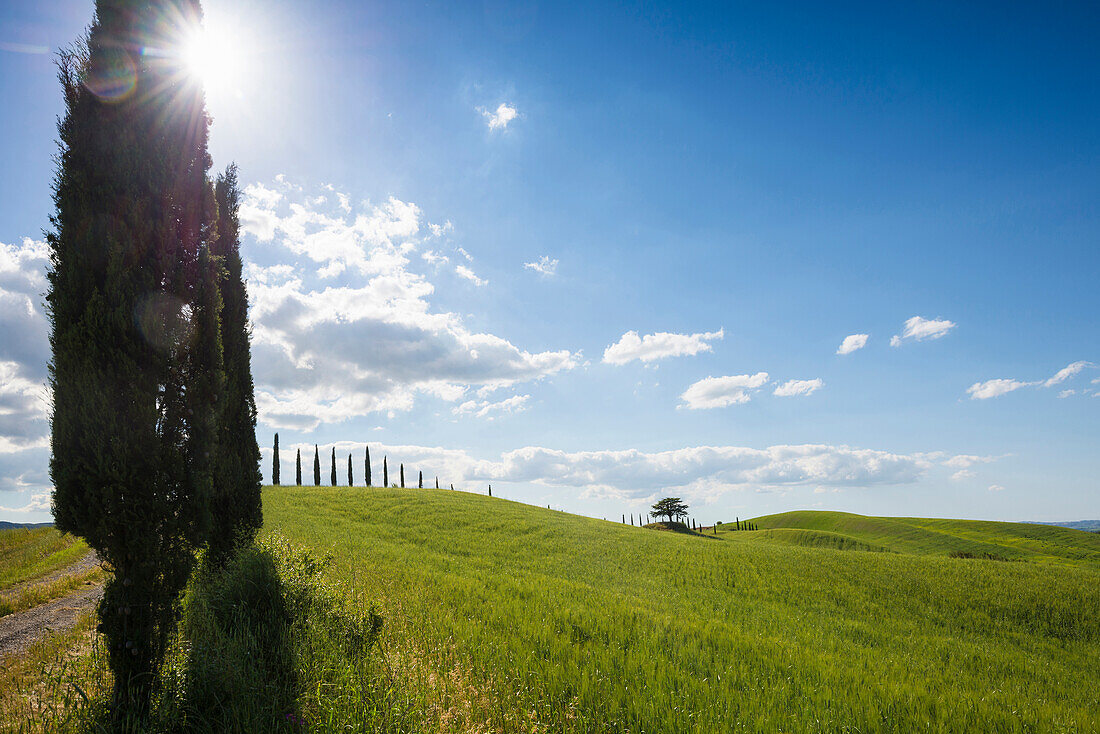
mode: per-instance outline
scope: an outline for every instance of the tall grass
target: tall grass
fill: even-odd
[[[758,533],[731,533],[718,542],[676,533],[658,533],[463,493],[429,490],[274,488],[264,493],[266,523],[297,542],[333,552],[332,576],[356,588],[363,603],[377,605],[387,619],[381,654],[431,731],[705,732],[726,731],[1094,731],[1100,728],[1100,576],[1089,569],[783,546]]]
[[[60,532],[51,527],[19,528],[0,529],[0,591],[16,584],[42,576],[77,561],[88,552],[88,547],[82,540]]]

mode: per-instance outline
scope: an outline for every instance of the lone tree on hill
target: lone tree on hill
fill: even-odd
[[[399,464],[400,470],[400,487],[405,489],[405,482],[403,466],[403,462]]]
[[[337,487],[337,476],[335,448],[333,447],[331,454],[330,471],[330,486]]]
[[[388,469],[388,458],[384,454],[383,473],[383,488],[389,488]]]
[[[208,122],[201,84],[180,74],[176,40],[200,23],[199,2],[124,2],[99,0],[89,34],[58,61],[66,113],[58,124],[59,150],[53,187],[47,303],[50,324],[51,454],[52,503],[57,529],[82,537],[113,570],[100,605],[100,630],[105,635],[117,718],[142,718],[148,711],[156,677],[174,630],[180,595],[193,567],[196,550],[209,538],[223,380],[216,256],[208,250],[218,230],[217,209],[209,179]],[[168,50],[161,56],[140,56],[142,47]]]
[[[655,516],[659,517],[667,517],[671,523],[683,517],[687,516],[688,505],[683,502],[680,497],[668,497],[660,500],[652,506],[652,510]]]
[[[315,486],[320,486],[321,478],[321,473],[319,457],[319,449],[316,443],[315,445],[314,470],[314,476]]]
[[[296,462],[296,486],[302,486],[302,477],[301,454],[300,449],[301,448],[297,449]]]
[[[365,486],[369,487],[372,486],[370,455],[369,452],[369,445],[365,449]]]
[[[278,433],[275,433],[273,451],[272,481],[273,485],[278,486],[280,485],[280,466]]]
[[[353,476],[352,459],[352,455],[349,453],[347,465],[348,479],[348,486],[353,488],[354,484]]]

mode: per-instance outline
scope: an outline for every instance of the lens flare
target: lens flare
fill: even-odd
[[[108,47],[95,57],[96,61],[90,67],[85,82],[85,87],[101,100],[109,102],[118,102],[127,98],[135,90],[137,79],[137,68],[128,51],[122,48]]]

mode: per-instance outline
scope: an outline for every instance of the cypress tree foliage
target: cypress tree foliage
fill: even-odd
[[[297,448],[296,463],[296,486],[302,486],[302,477],[301,454],[300,447],[298,450]]]
[[[354,486],[353,472],[352,463],[352,455],[349,453],[347,465],[348,484],[349,488]]]
[[[488,496],[492,497],[492,491],[491,484],[489,484],[488,487]]]
[[[383,488],[389,488],[388,469],[387,456],[384,455],[383,472],[384,472],[383,479],[384,477]]]
[[[365,486],[372,487],[371,467],[369,449],[369,445],[365,449]]]
[[[436,476],[435,481],[435,487],[436,489],[440,489],[439,481],[438,476]]]
[[[321,478],[321,473],[319,457],[319,448],[315,443],[314,471],[314,478],[315,486],[320,486]]]
[[[330,486],[337,487],[337,478],[336,459],[335,448],[333,447],[331,455],[330,470]]]
[[[280,468],[279,445],[278,433],[275,433],[273,451],[272,480],[273,485],[278,486],[280,485]]]
[[[201,86],[183,72],[175,54],[143,56],[136,50],[145,47],[167,49],[202,17],[197,0],[139,3],[97,0],[95,19],[86,38],[60,57],[59,72],[66,111],[58,126],[60,151],[53,191],[55,209],[47,238],[51,253],[47,305],[50,321],[52,410],[50,467],[56,528],[84,538],[115,571],[98,608],[114,682],[115,716],[142,717],[148,710],[152,686],[177,617],[179,596],[192,569],[196,550],[209,536],[215,407],[222,385],[217,289],[210,277],[217,264],[203,252],[217,228],[215,199],[209,182],[208,123]]]
[[[404,474],[403,463],[400,463],[400,487],[405,489],[405,481]]]
[[[419,489],[423,489],[423,476],[422,471],[418,471],[418,487]]]
[[[217,235],[210,244],[211,254],[217,258],[221,277],[221,337],[225,378],[223,399],[218,403],[220,418],[216,449],[217,477],[212,501],[213,521],[209,556],[216,565],[225,564],[237,543],[249,544],[262,526],[260,453],[256,437],[257,414],[251,369],[248,301],[239,242],[239,216],[240,196],[237,167],[231,164],[216,180],[214,190],[219,215]],[[273,468],[273,482],[279,484],[277,444]]]

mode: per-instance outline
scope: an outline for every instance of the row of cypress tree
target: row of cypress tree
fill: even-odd
[[[272,483],[276,486],[281,486],[281,464],[278,433],[274,435],[272,467]],[[369,447],[365,446],[364,465],[365,486],[370,487],[374,486]],[[315,444],[315,452],[313,462],[313,484],[321,487],[321,462],[319,452],[319,446]],[[331,453],[329,482],[331,486],[338,486],[336,450],[334,446]],[[295,486],[303,486],[302,475],[301,450],[297,448],[295,471]],[[347,456],[347,486],[355,486],[352,453]],[[383,457],[383,487],[389,487],[388,455]],[[399,487],[405,488],[405,478],[403,462],[399,466]],[[418,470],[418,488],[423,488],[423,472]],[[440,489],[439,477],[435,476],[435,488]],[[454,490],[454,485],[450,484],[450,489]]]
[[[237,541],[250,539],[261,525],[259,452],[255,437],[256,412],[250,366],[247,303],[238,238],[239,190],[235,166],[211,181],[207,140],[209,124],[201,84],[183,69],[178,44],[202,24],[198,0],[97,0],[94,21],[86,36],[60,55],[59,76],[64,96],[51,221],[47,303],[52,357],[50,362],[53,511],[57,529],[83,537],[113,571],[99,607],[99,630],[105,634],[114,683],[113,709],[117,718],[133,721],[147,713],[156,675],[178,618],[180,596],[194,566],[197,551],[206,545],[211,563],[224,563]]]

